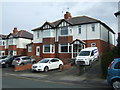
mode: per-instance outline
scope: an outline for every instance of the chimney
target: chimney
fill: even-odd
[[[13,31],[13,34],[16,34],[18,31],[16,27],[15,27]]]
[[[64,19],[68,19],[72,17],[71,14],[72,13],[66,12],[64,15]]]

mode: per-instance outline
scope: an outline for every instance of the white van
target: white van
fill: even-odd
[[[89,48],[82,49],[78,55],[77,56],[75,61],[76,65],[78,60],[80,63],[80,65],[89,65],[94,61],[98,59],[99,55],[98,48],[96,47],[87,47]]]

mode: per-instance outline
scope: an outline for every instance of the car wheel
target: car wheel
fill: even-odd
[[[92,63],[92,62],[90,59],[89,63],[89,67]]]
[[[62,64],[60,64],[58,68],[59,69],[61,70],[62,68]]]
[[[7,69],[9,66],[8,62],[5,66]]]
[[[120,80],[115,80],[114,82],[113,80],[112,87],[116,90],[120,90]]]
[[[48,72],[49,68],[47,66],[44,68],[44,72]]]

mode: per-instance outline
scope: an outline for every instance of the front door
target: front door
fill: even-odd
[[[40,56],[40,46],[37,46],[36,49],[36,56]]]

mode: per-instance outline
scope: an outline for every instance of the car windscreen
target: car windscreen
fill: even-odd
[[[90,55],[90,51],[81,51],[79,54],[79,56],[89,56]]]
[[[42,60],[37,63],[48,63],[49,59],[42,59]]]
[[[20,58],[16,58],[13,60],[17,61],[21,59]]]

